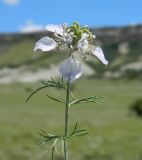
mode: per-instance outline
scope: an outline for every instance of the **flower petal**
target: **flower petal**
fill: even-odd
[[[82,39],[78,41],[78,46],[77,44],[78,49],[84,53],[88,51],[89,43],[88,45],[88,40],[84,39]]]
[[[88,39],[89,38],[89,34],[87,33],[83,33],[82,35],[82,39]]]
[[[45,29],[51,32],[55,32],[56,34],[63,35],[63,26],[61,25],[56,25],[50,24],[46,26]]]
[[[39,49],[43,51],[48,51],[52,50],[56,48],[57,44],[54,40],[49,37],[45,37],[41,38],[38,42],[37,40],[34,50],[35,51]]]
[[[107,65],[108,63],[108,62],[105,58],[104,54],[101,48],[99,47],[93,47],[92,52],[91,50],[91,54],[95,55],[103,64]]]
[[[65,80],[71,79],[70,80],[72,83],[73,81],[81,76],[83,72],[83,69],[82,64],[73,57],[69,57],[69,58],[62,62],[59,68],[59,71],[61,75],[62,75]]]
[[[96,37],[96,35],[93,35],[94,40]]]
[[[64,33],[65,42],[68,44],[72,44],[73,40],[73,36],[72,38],[71,34],[67,33]]]

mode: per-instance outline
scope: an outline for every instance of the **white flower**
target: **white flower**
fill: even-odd
[[[78,40],[77,47],[80,51],[84,53],[89,51],[89,43],[88,38],[89,40],[89,34],[85,33],[84,34],[83,32],[82,37],[79,41]]]
[[[96,36],[96,35],[92,35],[92,36],[95,40]]]
[[[41,38],[38,42],[37,40],[34,50],[34,51],[39,50],[37,49],[44,51],[49,51],[55,49],[57,47],[57,43],[52,39],[49,37],[45,37]]]
[[[89,34],[85,33],[82,34],[82,39],[88,39],[89,38]]]
[[[53,32],[62,36],[64,31],[63,26],[64,25],[57,25],[49,24],[44,28],[48,31]]]
[[[96,56],[103,64],[107,65],[109,63],[108,62],[105,58],[104,54],[101,48],[94,45],[94,39],[97,37],[91,33],[88,28],[89,27],[83,27],[78,24],[80,23],[74,22],[72,26],[71,24],[68,28],[66,24],[60,25],[56,25],[50,24],[45,27],[47,31],[53,32],[54,34],[54,38],[47,37],[47,36],[42,38],[37,42],[36,43],[34,50],[35,51],[39,49],[43,51],[50,51],[58,47],[60,50],[60,48],[65,49],[67,48],[72,52],[70,57],[61,63],[59,70],[61,74],[66,80],[70,79],[71,82],[78,78],[82,75],[83,71],[81,62],[77,61],[76,59],[77,55],[81,54],[82,57],[86,59],[88,55],[90,55],[91,54]]]
[[[65,43],[66,41],[67,45],[72,44],[73,39],[71,35],[72,34],[66,33],[63,34],[64,40]]]
[[[82,35],[82,39],[87,39],[91,36],[87,33],[83,33]],[[92,38],[95,39],[96,37],[96,35],[92,35]]]
[[[88,36],[86,35],[89,35],[85,33],[85,35],[84,33],[82,39],[78,41],[78,43],[77,48],[79,49],[79,53],[83,56],[81,57],[85,57],[85,58],[90,54],[95,55],[103,64],[107,65],[108,63],[108,62],[105,58],[104,54],[101,48],[99,47],[97,47],[91,44],[89,44],[88,40]]]
[[[83,72],[83,68],[81,63],[78,61],[72,56],[70,56],[70,57],[61,63],[59,67],[59,71],[62,76],[65,80],[70,80],[70,82],[74,82],[73,81],[81,76]]]
[[[88,52],[89,47],[89,43],[88,43],[87,39],[82,39],[80,40],[79,41],[77,47],[80,51],[84,53],[87,52]]]
[[[109,62],[105,59],[102,49],[99,47],[97,47],[93,46],[91,52],[91,54],[95,55],[103,64],[107,65],[108,63]]]

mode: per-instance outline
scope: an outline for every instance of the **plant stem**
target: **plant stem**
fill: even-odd
[[[52,150],[52,160],[54,160],[54,153],[55,147],[53,147]]]
[[[65,114],[65,126],[64,135],[65,139],[64,142],[64,154],[65,160],[68,160],[68,156],[67,145],[66,139],[68,135],[68,112],[69,108],[70,96],[70,78],[69,78],[67,83],[66,98]]]

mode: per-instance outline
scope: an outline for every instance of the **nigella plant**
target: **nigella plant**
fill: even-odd
[[[47,52],[56,49],[65,49],[69,51],[69,56],[67,59],[63,60],[59,66],[59,71],[61,75],[61,80],[54,80],[51,76],[51,80],[43,81],[42,82],[42,87],[38,88],[28,97],[27,101],[36,93],[41,90],[48,87],[56,88],[60,88],[64,90],[65,92],[65,98],[61,97],[52,97],[48,95],[49,98],[59,103],[63,103],[65,107],[65,116],[64,114],[65,120],[64,131],[63,135],[53,134],[48,133],[44,130],[40,128],[40,134],[43,138],[43,140],[38,146],[48,143],[51,140],[53,144],[51,154],[52,152],[52,160],[54,159],[54,152],[56,149],[56,145],[61,141],[62,146],[65,160],[68,160],[68,143],[71,138],[75,136],[82,136],[88,134],[88,131],[83,129],[79,129],[77,123],[75,123],[73,130],[69,134],[69,128],[68,123],[69,119],[68,114],[69,116],[69,110],[72,105],[80,104],[85,103],[95,103],[99,102],[102,97],[100,96],[93,96],[82,98],[75,98],[72,93],[71,90],[71,84],[78,78],[83,74],[82,60],[81,60],[77,57],[79,57],[86,60],[89,55],[93,55],[97,57],[104,65],[108,65],[108,61],[106,60],[102,50],[99,46],[95,46],[94,43],[96,36],[92,34],[87,26],[80,26],[79,22],[74,22],[71,26],[67,26],[67,24],[59,25],[53,25],[51,24],[46,26],[46,30],[52,32],[53,34],[52,38],[46,36],[37,41],[35,46],[34,51],[41,50],[45,52]]]

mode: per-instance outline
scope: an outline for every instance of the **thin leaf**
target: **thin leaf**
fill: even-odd
[[[48,137],[59,137],[59,136],[51,134],[47,134]]]
[[[44,134],[47,134],[47,132],[43,129],[39,127],[38,127],[40,131]]]
[[[78,130],[74,133],[84,132],[88,130],[87,129],[81,129],[83,130]]]
[[[64,80],[62,76],[61,83],[62,81],[62,87],[64,84]]]
[[[87,132],[85,133],[83,133],[75,136],[84,136],[90,133]]]
[[[76,123],[73,131],[73,133],[76,131],[77,127],[78,123],[77,125],[77,121]]]
[[[39,148],[40,146],[45,144],[52,140],[53,139],[47,139],[41,142],[37,145],[36,145],[35,149]]]
[[[57,99],[48,95],[47,96],[47,97],[55,101],[59,102],[64,103],[64,101]]]
[[[45,138],[50,138],[48,136],[41,133],[38,133],[39,135]]]
[[[65,85],[63,79],[61,79],[61,83],[58,79],[57,83],[51,76],[51,80],[46,81],[48,82],[42,81],[41,82],[41,83],[50,87],[53,87],[65,89]]]
[[[70,106],[76,104],[84,103],[88,103],[93,102],[94,103],[98,103],[100,99],[104,98],[100,96],[92,96],[90,97],[80,99],[76,99],[71,102],[70,105]]]
[[[72,100],[75,100],[75,98],[72,92],[70,92],[70,93]]]
[[[73,135],[75,132],[77,128],[77,121],[75,125],[75,126],[72,132],[69,136],[69,137]]]
[[[43,86],[37,89],[33,92],[32,92],[28,98],[26,99],[25,103],[27,103],[31,97],[39,91],[43,89],[49,87],[47,86]]]
[[[65,99],[60,96],[57,96],[62,100],[65,104]]]

